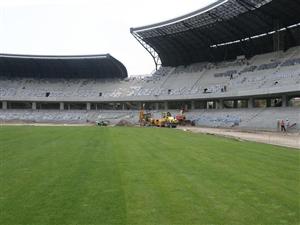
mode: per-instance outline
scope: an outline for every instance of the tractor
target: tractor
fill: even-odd
[[[178,124],[178,121],[173,117],[172,116],[170,112],[166,112],[162,113],[162,118],[158,119],[152,119],[152,123],[154,126],[163,127],[176,128]]]

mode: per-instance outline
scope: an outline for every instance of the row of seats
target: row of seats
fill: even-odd
[[[103,98],[138,97],[149,96],[186,96],[195,95],[200,96],[208,93],[212,94],[217,93],[250,90],[260,91],[262,87],[273,88],[285,87],[289,85],[300,85],[300,47],[290,49],[286,52],[275,52],[262,55],[258,55],[248,60],[236,60],[232,62],[224,62],[216,64],[208,63],[199,63],[191,65],[187,67],[181,66],[175,68],[169,67],[162,67],[150,76],[138,77],[131,77],[123,80],[115,79],[109,79],[105,80],[99,79],[52,79],[36,79],[18,78],[0,77],[0,97],[11,97],[25,99],[30,97],[43,98],[67,98],[71,97],[84,98],[96,98],[100,100]]]
[[[234,109],[212,110],[196,110],[186,113],[186,118],[194,122],[198,126],[222,128],[231,128],[235,127],[240,129],[275,130],[277,129],[277,122],[281,120],[288,120],[291,125],[296,124],[293,128],[293,130],[298,131],[300,130],[300,108],[267,108],[261,109],[258,108],[254,109]],[[139,115],[139,111],[69,111],[47,110],[33,111],[35,110],[0,110],[0,123],[21,121],[24,122],[65,123],[82,123],[100,121],[108,121],[113,124],[117,124],[119,121],[124,120],[134,124],[138,124]],[[153,117],[156,118],[161,118],[161,111],[152,111]],[[173,116],[177,115],[180,111],[170,111]]]

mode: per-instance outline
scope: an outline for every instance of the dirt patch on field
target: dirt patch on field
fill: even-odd
[[[179,129],[196,133],[201,133],[217,135],[221,136],[226,137],[244,140],[257,142],[264,143],[281,146],[295,148],[300,149],[300,134],[298,133],[292,133],[294,134],[286,133],[267,132],[255,131],[248,132],[244,131],[241,131],[229,129],[209,128],[187,127],[181,127],[177,128]]]
[[[116,125],[116,126],[125,127],[131,127],[135,125],[130,122],[131,121],[124,120],[120,120]]]

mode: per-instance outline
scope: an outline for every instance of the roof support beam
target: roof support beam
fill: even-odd
[[[144,41],[143,40],[137,33],[133,32],[131,32],[134,37],[146,50],[151,56],[155,64],[155,69],[158,70],[158,68],[162,65],[161,60],[158,53],[153,49],[155,48],[153,48]]]

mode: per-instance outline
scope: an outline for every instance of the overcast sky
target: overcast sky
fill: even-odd
[[[54,55],[102,54],[109,53],[127,66],[129,75],[147,74],[153,71],[154,65],[151,57],[146,51],[134,38],[130,33],[129,28],[146,25],[162,21],[186,14],[190,12],[201,8],[215,1],[216,0],[101,0],[0,0],[0,53],[25,54]]]

